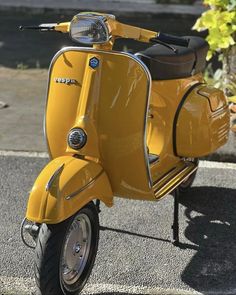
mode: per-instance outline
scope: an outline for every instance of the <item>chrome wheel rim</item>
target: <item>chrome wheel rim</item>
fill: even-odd
[[[80,278],[87,263],[91,246],[92,229],[90,220],[88,216],[82,213],[77,215],[70,226],[66,235],[64,245],[62,250],[61,265],[61,277],[64,285],[72,285],[76,283]]]

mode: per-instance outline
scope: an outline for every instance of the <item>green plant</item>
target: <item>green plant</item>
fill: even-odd
[[[210,46],[207,57],[209,61],[214,54],[219,53],[218,57],[222,64],[222,69],[219,69],[214,73],[208,69],[208,78],[213,78],[214,84],[217,88],[222,88],[231,101],[236,100],[236,41],[235,43],[236,35],[236,0],[204,0],[202,4],[209,6],[210,9],[204,12],[192,28],[198,31],[208,30],[207,40]]]
[[[236,20],[236,0],[204,0],[203,3],[210,6],[211,8],[202,14],[200,18],[196,22],[192,29],[199,31],[208,30],[208,35],[206,39],[210,45],[210,49],[208,53],[207,59],[209,60],[215,52],[220,52],[227,49],[231,46],[235,44]]]

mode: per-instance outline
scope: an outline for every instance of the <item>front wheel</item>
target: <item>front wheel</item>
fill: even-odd
[[[38,294],[43,295],[78,295],[83,288],[91,272],[95,259],[98,247],[99,231],[99,222],[97,210],[93,202],[91,202],[81,209],[80,211],[70,218],[58,224],[53,225],[45,224],[41,226],[35,250],[35,277],[38,288]]]

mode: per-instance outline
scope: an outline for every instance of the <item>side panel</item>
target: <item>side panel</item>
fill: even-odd
[[[182,79],[159,81],[153,81],[152,92],[149,110],[148,129],[148,140],[147,140],[149,151],[152,154],[159,155],[159,160],[151,166],[151,170],[152,178],[154,183],[168,173],[181,162],[181,159],[175,155],[173,148],[176,139],[172,137],[175,130],[175,116],[182,99],[187,92],[198,83],[204,83],[201,73],[197,75]]]
[[[150,189],[151,184],[146,145],[146,124],[149,95],[151,83],[149,73],[144,65],[135,57],[124,53],[100,51],[92,49],[76,48],[65,48],[55,56],[51,66],[46,115],[46,132],[49,149],[53,158],[68,154],[77,154],[85,157],[89,157],[101,164],[108,176],[113,191],[116,195],[140,199],[153,199],[153,195]],[[87,134],[87,144],[78,151],[72,150],[67,144],[67,135],[70,129],[76,127],[82,127]],[[96,67],[92,66],[91,61],[95,59],[98,61]]]
[[[177,120],[176,141],[177,155],[184,157],[199,157],[207,155],[213,152],[227,142],[229,130],[229,112],[226,100],[225,98],[219,90],[215,91],[212,97],[213,91],[210,87],[208,92],[207,87],[197,86],[190,94],[185,101],[182,107]]]
[[[111,190],[110,184],[105,172],[99,164],[83,160],[68,156],[64,156],[53,160],[42,170],[35,182],[30,194],[26,214],[26,218],[35,222],[42,223],[58,223],[73,215],[86,204],[94,199],[99,199],[104,202],[107,206],[112,206],[113,202],[113,194]]]

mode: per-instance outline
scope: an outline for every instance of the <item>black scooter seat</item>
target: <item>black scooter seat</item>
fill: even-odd
[[[153,80],[165,80],[174,79],[185,78],[203,71],[205,67],[206,63],[206,58],[207,52],[209,47],[207,42],[203,38],[192,36],[184,36],[189,39],[189,44],[188,48],[179,46],[171,46],[176,49],[176,53],[171,49],[159,44],[157,44],[143,51],[136,54],[138,58],[142,60],[146,65],[149,69]]]

